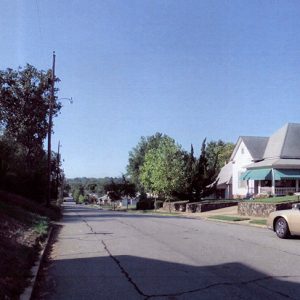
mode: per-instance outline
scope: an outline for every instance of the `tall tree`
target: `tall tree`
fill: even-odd
[[[218,173],[219,153],[212,152],[213,147],[211,146],[215,144],[209,143],[210,147],[206,146],[206,139],[204,139],[202,143],[200,154],[198,159],[195,158],[194,153],[193,146],[191,146],[191,150],[186,159],[185,160],[185,192],[187,196],[190,201],[198,201],[212,193],[214,187],[210,186],[214,181]]]
[[[143,185],[141,184],[140,179],[141,169],[144,163],[146,154],[149,150],[153,149],[157,149],[162,139],[168,138],[168,136],[161,133],[157,133],[153,135],[146,137],[141,137],[141,138],[137,146],[132,149],[129,153],[129,159],[127,167],[127,174],[129,175],[131,182],[133,182],[139,190],[143,190]]]
[[[47,135],[48,123],[48,113],[51,82],[51,71],[40,71],[31,65],[27,64],[24,68],[20,68],[17,70],[8,69],[4,71],[0,71],[0,105],[1,109],[0,120],[6,134],[20,144],[24,148],[26,161],[31,168],[35,162],[37,157],[39,160],[43,154],[43,142]],[[53,109],[54,115],[57,115],[61,107],[60,103],[55,102]]]
[[[219,172],[222,167],[228,162],[235,146],[233,143],[227,143],[221,140],[217,140],[219,141],[210,141],[207,145],[206,149],[208,162],[209,167],[212,168],[215,166],[217,172]]]
[[[147,191],[151,192],[157,195],[162,195],[166,197],[171,196],[173,192],[183,189],[182,188],[184,177],[184,173],[183,152],[181,151],[181,147],[176,144],[174,140],[168,137],[161,140],[157,148],[150,149],[146,152],[144,163],[141,169],[141,174],[140,176],[141,182]]]
[[[24,67],[16,70],[8,69],[0,72],[0,122],[1,144],[5,144],[13,150],[10,156],[1,157],[1,171],[5,170],[6,174],[0,184],[6,189],[39,199],[43,198],[46,185],[46,157],[43,148],[43,143],[47,133],[48,126],[49,100],[51,84],[51,71],[40,71],[28,64]],[[55,102],[54,107],[54,115],[57,115],[61,107],[60,103]]]

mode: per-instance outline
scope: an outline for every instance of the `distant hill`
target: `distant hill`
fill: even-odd
[[[105,194],[104,189],[104,185],[112,182],[112,179],[115,183],[119,183],[123,181],[121,177],[110,177],[96,178],[90,177],[92,178],[82,177],[78,177],[74,178],[68,178],[67,180],[67,184],[69,184],[72,192],[80,187],[83,187],[85,191],[89,192],[96,193],[101,196]]]

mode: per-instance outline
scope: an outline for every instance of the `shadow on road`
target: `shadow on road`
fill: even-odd
[[[299,299],[300,291],[300,273],[297,273],[296,269],[286,274],[280,272],[280,265],[276,276],[272,276],[254,269],[243,263],[231,262],[215,265],[190,265],[178,262],[171,254],[166,256],[168,261],[144,257],[139,257],[131,255],[115,255],[105,238],[110,236],[111,232],[101,232],[93,233],[79,233],[85,235],[97,234],[98,238],[90,240],[96,242],[92,248],[84,247],[75,247],[68,259],[63,254],[51,261],[47,261],[39,277],[37,287],[32,299],[150,299],[273,299]],[[152,217],[163,218],[159,216],[150,216],[121,213],[103,212],[90,208],[65,206],[64,223],[82,221],[78,217],[95,219],[99,221],[105,221],[114,218],[132,217],[139,218]],[[206,257],[201,258],[201,249],[195,247],[194,251],[199,254],[199,262],[207,261]],[[60,228],[56,229],[53,241],[54,243]],[[279,260],[273,264],[280,264]],[[222,248],[219,253],[222,255]]]
[[[273,299],[282,299],[286,298],[297,299],[300,294],[300,284],[291,282],[294,278],[290,278],[284,274],[279,277],[271,277],[239,263],[230,263],[200,267],[177,263],[132,256],[113,256],[107,248],[108,256],[57,260],[51,264],[46,280],[40,284],[39,294],[35,293],[33,299],[156,299]]]

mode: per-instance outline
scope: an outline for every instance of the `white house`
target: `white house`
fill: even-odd
[[[127,205],[132,206],[136,206],[136,205],[138,201],[138,199],[136,198],[125,198],[127,197],[123,198],[120,201],[120,206],[123,207],[127,207]]]
[[[220,172],[217,179],[217,186],[218,196],[222,198],[243,198],[253,194],[267,193],[275,195],[284,195],[299,191],[300,167],[300,124],[288,123],[277,131],[270,137],[258,137],[240,136],[237,142],[228,164],[223,167]]]

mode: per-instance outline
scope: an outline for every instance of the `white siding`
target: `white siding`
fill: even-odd
[[[248,192],[247,184],[248,183],[244,182],[244,187],[239,184],[239,175],[244,172],[246,171],[246,166],[252,163],[252,159],[253,159],[250,153],[245,145],[243,141],[242,140],[233,158],[233,165],[232,186],[232,193],[234,197],[242,196],[242,197],[246,196]],[[249,184],[250,192],[253,187],[254,190],[254,182],[253,180],[249,180]]]

